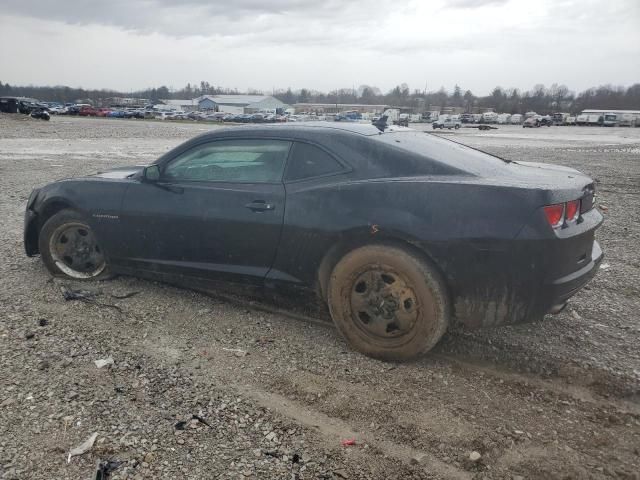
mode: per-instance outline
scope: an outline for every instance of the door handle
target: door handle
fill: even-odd
[[[245,207],[255,212],[261,212],[265,211],[274,210],[275,209],[275,205],[268,203],[267,203],[263,200],[253,200],[255,201],[249,203],[245,205]]]

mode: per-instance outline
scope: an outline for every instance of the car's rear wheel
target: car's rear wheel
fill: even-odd
[[[43,262],[47,268],[53,275],[66,277],[76,280],[93,280],[104,279],[110,276],[106,259],[103,251],[94,232],[81,214],[73,210],[65,209],[53,215],[46,221],[39,234],[39,248]]]
[[[387,360],[408,360],[428,351],[440,340],[449,323],[449,302],[444,282],[437,270],[424,260],[400,248],[388,246],[366,246],[348,253],[335,267],[330,278],[328,292],[328,303],[332,317],[337,327],[354,349],[370,356]]]

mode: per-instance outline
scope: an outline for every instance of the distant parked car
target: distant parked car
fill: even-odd
[[[461,123],[474,123],[474,118],[473,114],[465,113],[460,116],[460,119]]]
[[[543,117],[539,115],[535,115],[526,119],[523,124],[523,128],[535,128],[543,126],[551,126],[553,121],[549,118]]]
[[[54,106],[49,108],[49,113],[56,115],[63,115],[67,114],[67,108],[63,106]]]
[[[553,124],[553,120],[552,116],[548,115],[547,115],[540,117],[540,122],[541,126],[552,126]]]
[[[338,113],[334,118],[334,121],[355,121],[362,120],[362,115],[360,112],[353,110],[349,111],[346,111]]]
[[[124,118],[125,116],[125,112],[122,110],[111,110],[107,115],[107,117],[116,118]]]
[[[227,115],[226,113],[222,112],[213,112],[206,115],[207,120],[218,121],[223,121],[223,120]]]
[[[125,118],[129,118],[144,119],[145,117],[144,111],[137,109],[129,109],[124,112],[124,116]]]
[[[98,110],[91,106],[83,106],[78,110],[78,115],[83,116],[97,116],[97,114]]]
[[[50,120],[50,116],[48,107],[44,106],[40,106],[33,108],[30,113],[30,115],[32,118],[45,120],[48,121]]]
[[[461,121],[450,117],[445,117],[444,119],[440,119],[432,123],[432,129],[459,129],[461,126]]]
[[[96,116],[101,117],[107,117],[111,111],[111,109],[107,108],[101,108],[96,110]]]
[[[205,118],[205,114],[202,113],[197,111],[193,111],[186,114],[186,117],[191,120],[202,120]]]
[[[516,125],[521,123],[522,121],[522,115],[520,114],[512,114],[510,118],[510,123]]]

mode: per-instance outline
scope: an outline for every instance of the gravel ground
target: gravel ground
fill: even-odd
[[[286,315],[271,305],[225,300],[162,284],[125,277],[83,285],[51,279],[39,260],[23,256],[22,221],[25,203],[32,188],[61,177],[81,175],[113,167],[147,162],[212,125],[56,117],[45,123],[14,114],[0,116],[0,259],[0,479],[93,479],[98,460],[122,461],[111,478],[400,479],[593,479],[606,478],[640,479],[640,325],[638,321],[640,261],[637,254],[640,236],[640,129],[619,129],[554,127],[526,130],[510,126],[483,133],[472,130],[438,133],[508,158],[552,162],[576,167],[596,178],[606,222],[598,234],[608,265],[563,313],[539,323],[480,331],[451,331],[432,354],[409,364],[383,363],[352,352],[327,321]],[[89,289],[99,294],[93,302],[64,301],[62,287]],[[96,442],[86,454],[68,459],[68,452],[97,432]],[[93,361],[112,357],[114,364],[99,369]],[[342,446],[346,439],[355,439],[355,445]]]

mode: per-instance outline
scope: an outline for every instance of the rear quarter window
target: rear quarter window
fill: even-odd
[[[338,173],[345,170],[342,164],[329,154],[318,147],[305,143],[297,142],[293,145],[285,175],[285,181],[292,181]]]

